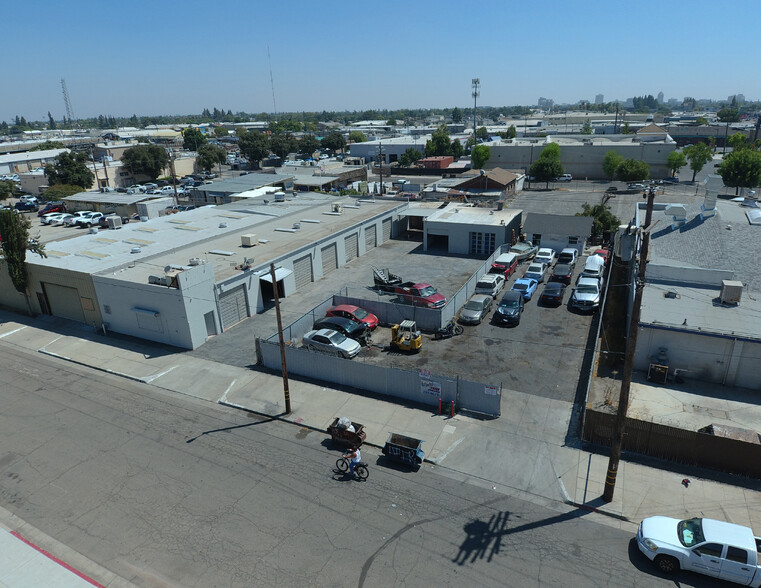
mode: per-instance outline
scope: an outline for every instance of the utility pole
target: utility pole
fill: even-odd
[[[472,89],[473,87],[472,96],[474,99],[474,114],[473,112],[474,124],[473,132],[474,134],[474,147],[476,144],[476,115],[477,99],[480,94],[480,78],[473,78],[472,81]]]
[[[379,142],[378,155],[379,168],[380,188],[379,193],[382,197],[384,192],[383,179],[383,165],[385,161],[385,158],[382,151],[382,143]]]
[[[634,301],[630,320],[629,331],[625,352],[625,359],[620,392],[611,448],[609,462],[602,499],[606,502],[611,502],[613,497],[625,430],[626,416],[629,402],[631,382],[634,365],[634,356],[641,313],[641,306],[645,280],[653,209],[655,194],[655,188],[650,188],[646,195],[647,201],[645,224],[642,230],[642,239]]]
[[[288,376],[287,371],[285,348],[282,327],[282,322],[279,299],[279,292],[276,277],[275,265],[271,262],[270,267],[270,273],[272,281],[275,300],[279,342],[281,354],[285,408],[285,414],[291,414],[291,407]]]

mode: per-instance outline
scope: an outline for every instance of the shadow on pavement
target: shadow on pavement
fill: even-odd
[[[265,418],[263,418],[255,422],[238,425],[205,431],[196,436],[186,440],[186,443],[191,443],[203,436],[209,434],[219,432],[226,432],[237,429],[246,428],[278,420],[279,417],[284,415],[285,413]]]

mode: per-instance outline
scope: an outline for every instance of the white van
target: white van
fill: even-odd
[[[501,291],[504,286],[506,281],[504,275],[495,273],[488,273],[479,278],[475,288],[475,293],[491,296],[492,298],[496,298],[497,294]]]
[[[581,275],[583,277],[588,277],[602,279],[605,267],[605,261],[603,257],[598,255],[592,255],[586,259],[584,268]]]

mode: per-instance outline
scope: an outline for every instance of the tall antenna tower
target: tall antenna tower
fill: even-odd
[[[277,113],[275,98],[274,83],[273,79],[271,61],[269,45],[267,45],[268,59],[270,75],[271,87],[272,91],[273,109],[274,118],[276,119]]]
[[[74,116],[69,95],[66,84],[65,79],[61,78],[60,82],[61,82],[62,89],[65,105],[66,115],[70,122],[74,120]]]
[[[477,99],[480,94],[480,78],[472,78],[472,96],[474,99],[474,114],[473,112],[474,124],[473,130],[474,136],[474,147],[476,142],[476,115]]]

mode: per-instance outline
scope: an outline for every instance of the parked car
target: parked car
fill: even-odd
[[[496,298],[499,293],[503,288],[506,281],[504,275],[493,273],[495,274],[490,273],[482,276],[476,284],[475,291],[476,294],[483,294],[491,296],[492,298]]]
[[[67,219],[74,217],[74,215],[70,213],[56,213],[61,215],[52,217],[51,217],[47,224],[50,226],[60,226],[64,225]]]
[[[357,323],[361,323],[367,326],[371,330],[375,329],[378,325],[379,322],[377,316],[358,306],[345,304],[347,305],[339,305],[331,307],[326,311],[326,316],[335,316],[347,318]]]
[[[563,174],[555,179],[556,182],[569,182],[573,179],[571,174]]]
[[[552,266],[555,262],[557,258],[556,254],[554,250],[550,248],[540,248],[535,256],[534,261],[544,263],[548,268]]]
[[[62,217],[66,216],[67,213],[63,212],[51,212],[42,216],[40,220],[41,224],[45,225],[49,225]]]
[[[574,264],[564,264],[558,263],[555,267],[553,271],[550,279],[554,282],[560,282],[569,285],[572,280],[574,269]]]
[[[346,358],[353,358],[360,352],[361,348],[359,343],[334,330],[329,329],[311,330],[303,336],[303,344],[307,349],[312,350],[320,351]]]
[[[71,217],[65,219],[63,223],[66,227],[76,226],[76,221],[80,218],[84,217],[85,215],[89,215],[94,213],[94,211],[77,211],[72,213]]]
[[[727,522],[704,518],[695,518],[683,520],[662,516],[652,516],[644,519],[639,525],[636,537],[638,548],[662,573],[671,574],[681,569],[692,571],[747,586],[758,587],[761,583],[761,567],[758,560],[761,547],[761,538],[755,536],[751,528]]]
[[[517,268],[518,258],[516,253],[504,253],[495,258],[489,271],[490,274],[502,274],[506,280],[514,273]]]
[[[66,211],[65,204],[61,202],[50,202],[38,211],[38,216],[41,217],[47,214],[52,213],[62,213]]]
[[[610,252],[608,249],[604,249],[600,248],[601,249],[596,249],[593,253],[593,255],[597,255],[603,257],[606,266],[608,262],[610,257]]]
[[[159,188],[158,184],[149,182],[144,184],[143,187],[145,191],[149,191],[154,190]]]
[[[197,207],[194,205],[179,205],[178,208],[180,212],[191,210],[195,209]]]
[[[459,322],[466,324],[479,324],[487,316],[491,309],[492,303],[492,299],[491,295],[483,294],[476,294],[470,298],[461,311],[459,317]]]
[[[85,214],[84,214],[78,218],[74,219],[73,224],[79,227],[83,227],[88,228],[94,225],[98,225],[98,220],[105,215],[101,212],[90,212]]]
[[[511,288],[514,291],[520,292],[525,300],[527,301],[531,299],[536,290],[538,285],[538,281],[534,279],[528,278],[518,278]]]
[[[575,264],[577,260],[578,255],[578,251],[574,248],[564,248],[558,256],[558,263],[563,264]]]
[[[524,278],[528,278],[533,279],[540,283],[544,282],[547,271],[547,266],[543,263],[532,262],[528,267],[524,274]]]
[[[678,177],[668,177],[663,179],[664,182],[675,183],[679,183],[679,181],[680,181]]]
[[[524,307],[524,298],[521,292],[510,290],[505,293],[499,303],[493,317],[493,321],[498,324],[503,324],[518,325],[520,322],[521,314]]]
[[[599,279],[594,278],[587,278],[581,277],[577,283],[570,300],[571,306],[580,310],[589,311],[594,310],[599,307],[601,299],[601,291]]]
[[[553,305],[557,306],[562,304],[566,287],[562,282],[551,281],[545,285],[544,289],[539,300],[543,305]]]
[[[336,331],[344,335],[361,343],[365,343],[369,333],[369,328],[364,324],[356,322],[350,319],[339,316],[328,316],[316,320],[313,325],[314,330],[328,329]]]
[[[595,278],[602,281],[605,269],[605,259],[598,255],[591,255],[585,260],[585,264],[581,274],[582,277],[588,277]]]
[[[24,201],[20,201],[14,204],[14,208],[19,211],[23,212],[38,211],[38,205],[34,202]]]
[[[509,252],[516,254],[518,262],[526,260],[531,259],[536,255],[538,250],[538,246],[534,246],[530,241],[528,242],[519,242],[510,247]]]
[[[627,187],[629,191],[630,190],[642,190],[647,189],[645,185],[641,183],[629,183]]]

